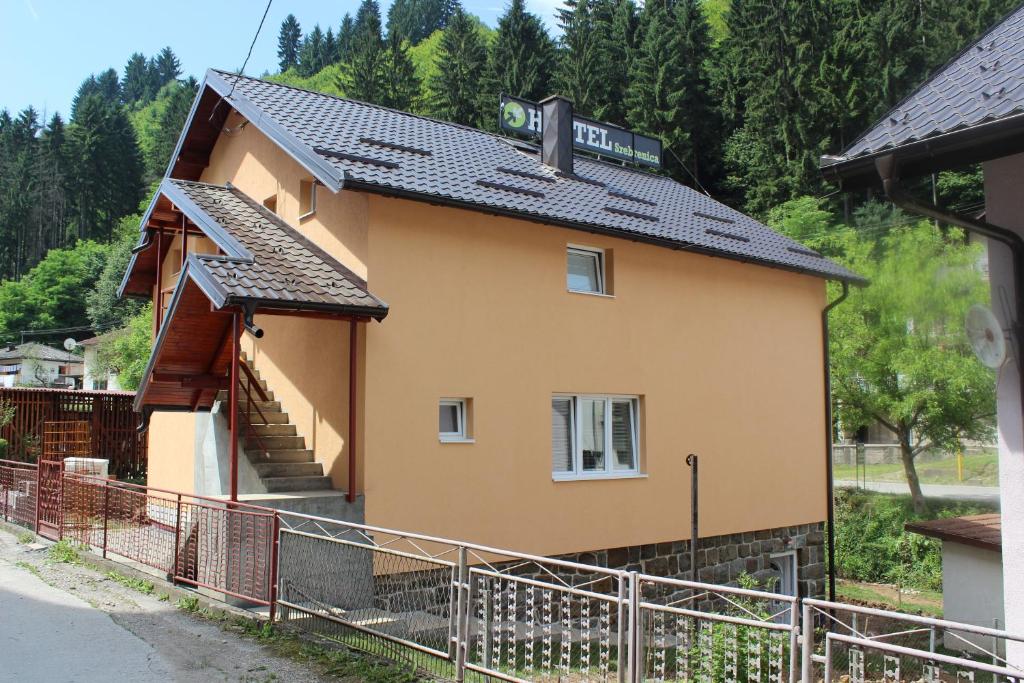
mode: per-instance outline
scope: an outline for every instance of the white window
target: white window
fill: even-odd
[[[439,437],[442,442],[469,441],[469,436],[467,425],[467,399],[441,399],[439,403]]]
[[[600,294],[606,294],[605,277],[605,260],[603,251],[569,246],[567,260],[567,287],[569,291]]]
[[[637,397],[577,395],[552,397],[552,471],[555,479],[566,479],[628,476],[638,473],[638,427],[639,401]]]
[[[314,180],[302,180],[300,183],[299,202],[300,200],[299,217],[301,219],[313,215],[316,211],[316,190],[317,182]]]
[[[768,590],[785,595],[794,597],[798,597],[797,574],[797,560],[795,551],[787,551],[785,552],[771,555],[770,560],[771,566],[778,574],[778,584],[774,586],[769,586]]]

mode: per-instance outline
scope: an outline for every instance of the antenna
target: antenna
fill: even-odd
[[[1006,340],[1006,334],[993,312],[988,308],[978,303],[970,307],[965,318],[965,328],[968,339],[977,358],[985,366],[994,369],[998,369],[1005,363],[1007,355]]]
[[[70,337],[65,339],[63,343],[63,347],[66,351],[70,352],[74,350],[77,346],[77,341],[73,338]]]

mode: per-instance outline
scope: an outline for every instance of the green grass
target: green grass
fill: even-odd
[[[916,514],[909,495],[890,495],[857,490],[836,491],[835,503],[836,525],[836,557],[837,573],[840,578],[863,582],[886,584],[937,591],[942,585],[941,544],[938,540],[905,531],[904,526],[909,521],[952,517],[990,512],[994,509],[985,504],[933,499],[928,501],[929,511],[922,515]]]
[[[177,607],[185,611],[194,613],[199,610],[199,601],[197,597],[191,596],[179,598],[176,604]]]
[[[948,458],[943,460],[918,462],[916,468],[921,484],[956,484],[986,486],[998,486],[998,453],[985,453],[975,455],[964,456],[964,478],[962,482],[958,477],[956,458]],[[866,466],[866,476],[868,482],[906,482],[902,463],[893,464],[872,464]],[[854,465],[834,465],[834,480],[857,480],[858,472]],[[860,476],[865,476],[865,468],[861,467]]]
[[[35,534],[29,531],[23,531],[18,534],[17,539],[18,543],[27,545],[35,541]]]
[[[891,610],[916,613],[937,618],[943,618],[943,605],[941,592],[928,590],[913,589],[909,591],[902,591],[893,586],[860,583],[841,580],[836,585],[837,596],[842,600],[868,604]]]

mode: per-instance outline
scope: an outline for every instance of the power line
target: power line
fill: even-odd
[[[238,75],[243,75],[248,62],[250,58],[256,42],[264,24],[273,0],[268,1],[258,27],[250,45],[249,49]],[[230,99],[239,79],[237,77],[233,80],[231,88],[228,94],[224,99]]]
[[[698,188],[706,195],[710,198],[713,198],[711,194],[705,189],[696,176],[687,166],[671,147],[666,146],[665,149],[667,149],[686,172],[693,180]]]

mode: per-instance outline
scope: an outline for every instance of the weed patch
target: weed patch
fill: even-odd
[[[27,531],[22,531],[17,537],[17,542],[26,545],[32,543],[35,539],[35,535],[31,532]]]
[[[199,611],[199,598],[192,596],[179,598],[176,604],[178,608],[188,612],[194,613]]]
[[[77,548],[70,542],[66,540],[61,540],[49,548],[48,555],[49,559],[54,562],[73,564],[79,563],[81,559]]]
[[[107,578],[123,586],[147,595],[152,594],[155,588],[155,584],[150,581],[132,577],[126,576],[115,571],[111,571],[106,574]]]

